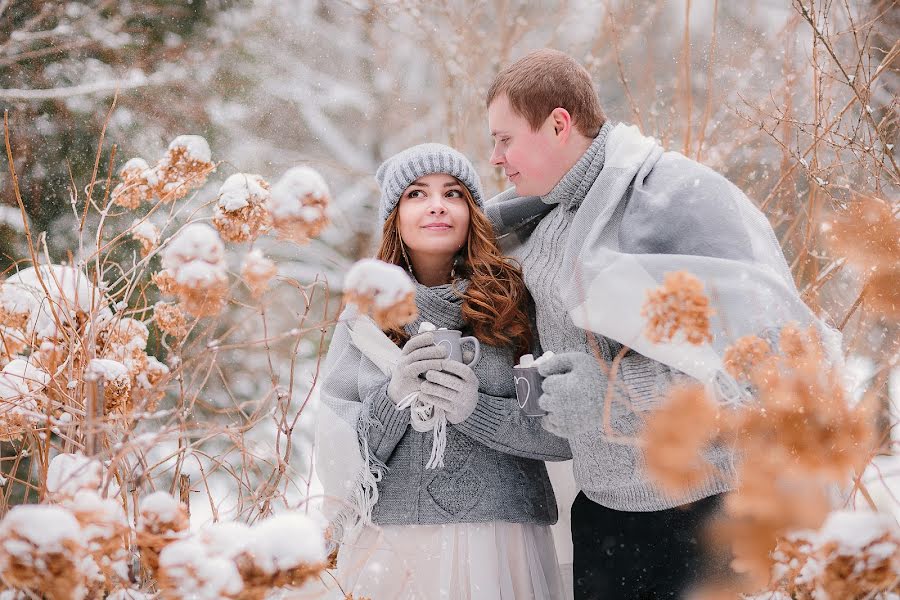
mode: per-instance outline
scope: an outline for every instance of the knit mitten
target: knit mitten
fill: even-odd
[[[420,397],[424,400],[445,411],[448,421],[453,424],[460,423],[470,416],[476,407],[478,399],[478,380],[473,370],[465,364],[452,360],[446,359],[443,363],[440,370],[430,370],[425,374],[426,380],[422,385],[420,391]]]
[[[399,362],[394,369],[387,391],[389,397],[396,404],[400,404],[412,394],[420,391],[420,387],[423,381],[420,377],[430,369],[440,369],[446,354],[446,349],[434,345],[434,339],[432,333],[428,332],[414,336],[404,344]]]
[[[544,378],[542,385],[543,393],[538,400],[538,405],[549,413],[542,420],[542,425],[546,430],[559,436],[571,438],[581,433],[602,427],[603,404],[607,386],[607,377],[602,371],[594,356],[580,352],[569,352],[555,355],[538,363],[538,371]]]

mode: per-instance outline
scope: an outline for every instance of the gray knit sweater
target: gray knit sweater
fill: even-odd
[[[536,304],[536,321],[541,347],[554,353],[573,352],[592,353],[586,331],[575,326],[563,305],[559,292],[564,286],[560,276],[569,225],[603,167],[606,138],[613,125],[607,123],[584,155],[543,200],[549,210],[521,245],[507,249],[522,265],[525,282]],[[653,511],[666,509],[726,491],[732,486],[733,470],[731,457],[726,448],[715,448],[706,456],[722,473],[722,477],[712,476],[683,497],[669,497],[652,484],[646,475],[641,451],[637,446],[610,441],[599,423],[596,428],[570,438],[576,483],[591,500],[612,509],[626,511]],[[621,361],[618,376],[629,389],[630,398],[613,400],[612,426],[618,435],[634,439],[639,435],[646,412],[659,405],[659,401],[674,379],[687,376],[663,364],[630,350]],[[615,218],[620,219],[618,237],[621,251],[632,253],[684,253],[711,254],[708,249],[689,251],[686,245],[703,245],[703,240],[690,235],[695,232],[681,230],[678,223],[665,224],[665,216],[654,213],[651,207],[632,201]],[[664,159],[647,181],[664,187],[677,170],[679,177],[706,178],[708,172],[698,164],[684,159],[675,163]],[[594,336],[606,361],[609,365],[623,346],[613,340]],[[636,247],[632,240],[653,240],[655,247]],[[602,402],[607,389],[597,389],[594,401]],[[659,234],[647,235],[648,228],[660,228]],[[677,233],[685,233],[685,240],[676,239]]]
[[[378,485],[379,496],[372,515],[374,523],[381,525],[436,524],[501,521],[519,523],[552,524],[557,520],[556,502],[543,460],[566,460],[572,457],[567,441],[543,430],[538,419],[523,417],[516,403],[512,369],[515,358],[511,349],[481,344],[481,359],[473,369],[479,380],[479,399],[476,409],[468,419],[456,425],[448,425],[444,467],[433,470],[424,469],[431,452],[432,432],[419,433],[409,426],[409,409],[397,411],[387,394],[389,379],[351,343],[346,325],[338,324],[326,361],[330,365],[322,384],[329,395],[364,402],[361,435],[375,459],[387,467]],[[441,327],[466,330],[461,314],[461,297],[448,285],[429,287],[417,285],[418,320],[406,327],[410,335],[416,332],[423,319]]]

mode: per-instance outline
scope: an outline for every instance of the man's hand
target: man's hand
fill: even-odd
[[[594,356],[580,352],[570,352],[553,356],[538,363],[538,371],[545,378],[542,383],[543,393],[538,400],[538,405],[549,413],[542,420],[542,424],[545,429],[559,436],[570,438],[587,431],[602,427],[603,405],[607,387],[607,378]]]

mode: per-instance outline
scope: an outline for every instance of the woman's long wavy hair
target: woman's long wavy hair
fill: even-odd
[[[531,351],[532,333],[527,310],[528,296],[521,270],[512,260],[503,256],[496,242],[496,237],[490,222],[475,202],[468,188],[460,183],[470,214],[468,233],[465,245],[459,253],[455,268],[457,276],[469,279],[469,286],[463,295],[462,316],[480,342],[499,347],[513,347],[520,355]],[[398,223],[398,208],[395,208],[384,223],[382,241],[376,256],[379,260],[410,269],[404,257]],[[387,330],[388,337],[401,346],[410,336],[401,328]]]

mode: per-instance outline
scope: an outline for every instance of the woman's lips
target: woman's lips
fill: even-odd
[[[441,223],[437,224],[433,224],[425,225],[424,228],[429,230],[436,231],[443,231],[448,230],[453,227],[448,224]]]

